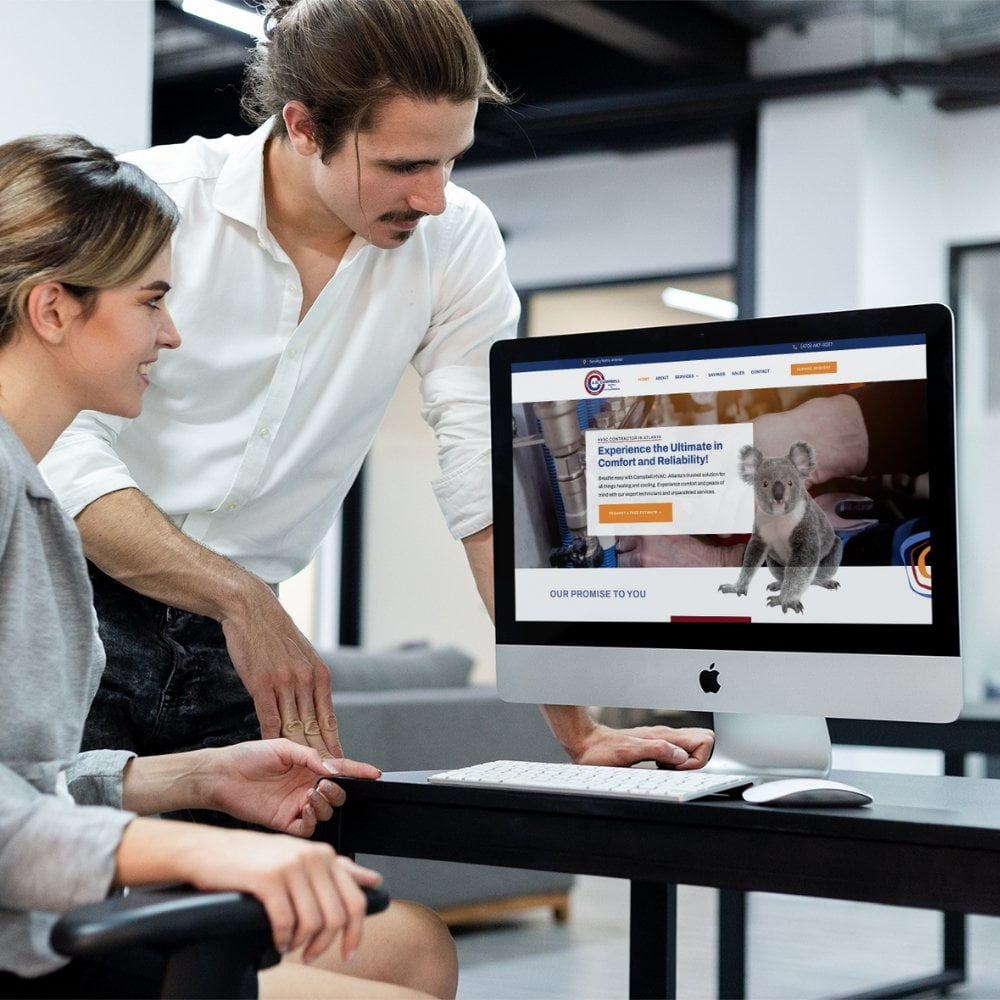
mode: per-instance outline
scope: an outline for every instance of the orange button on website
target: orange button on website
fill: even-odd
[[[795,376],[833,374],[837,372],[837,361],[821,362],[793,363],[791,366],[791,374]]]
[[[658,504],[599,504],[598,511],[600,522],[608,524],[619,523],[637,523],[672,522],[672,503],[660,503]]]

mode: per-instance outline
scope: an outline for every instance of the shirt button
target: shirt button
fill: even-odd
[[[287,353],[287,356],[291,359],[297,358],[299,351],[295,348],[290,348]]]
[[[225,504],[225,511],[231,511],[236,510],[238,505],[234,502],[229,502]]]
[[[266,427],[260,429],[258,433],[261,438],[266,440],[270,438],[270,429]]]

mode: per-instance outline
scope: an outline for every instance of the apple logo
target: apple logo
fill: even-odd
[[[720,689],[719,675],[714,663],[712,663],[709,668],[701,671],[699,675],[699,682],[703,691],[707,693],[717,693]]]

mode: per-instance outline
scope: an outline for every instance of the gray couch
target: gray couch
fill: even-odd
[[[375,764],[383,770],[442,770],[495,759],[564,760],[566,756],[551,734],[537,706],[502,703],[492,685],[470,684],[471,658],[459,649],[416,644],[380,651],[345,648],[320,653],[331,670],[335,705],[346,755]],[[509,911],[540,906],[550,907],[558,920],[566,919],[573,875],[443,862],[362,855],[357,859],[384,873],[386,889],[395,897],[415,899],[437,910],[450,924],[495,919]]]

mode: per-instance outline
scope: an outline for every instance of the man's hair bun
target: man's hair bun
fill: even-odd
[[[268,7],[264,14],[264,28],[265,36],[269,37],[278,24],[282,21],[292,8],[298,5],[299,0],[270,0]]]

